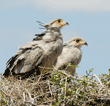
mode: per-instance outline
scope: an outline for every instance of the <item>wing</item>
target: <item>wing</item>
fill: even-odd
[[[35,36],[38,36],[31,41],[34,41],[42,40],[42,37],[47,33],[45,32],[44,32],[40,34],[35,34]]]
[[[32,71],[30,70],[34,68],[36,63],[42,56],[44,52],[42,48],[39,46],[38,47],[38,42],[36,41],[32,42],[26,44],[22,46],[20,46],[20,48],[18,52],[12,57],[7,61],[7,64],[5,72],[3,75],[5,76],[9,76],[10,74],[10,72],[18,74],[21,73],[25,73],[30,71]],[[39,66],[40,62],[40,60],[38,64]]]
[[[24,52],[26,51],[24,50],[19,50],[16,54],[9,59],[6,64],[6,69],[3,75],[5,76],[9,76],[11,70],[14,64],[14,63],[19,56]]]

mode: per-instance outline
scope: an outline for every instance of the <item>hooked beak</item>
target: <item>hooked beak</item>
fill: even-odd
[[[64,24],[60,26],[65,26],[70,24],[67,22]]]
[[[84,45],[88,46],[87,42],[85,42]]]
[[[69,25],[68,21],[67,23],[66,21],[66,25]]]

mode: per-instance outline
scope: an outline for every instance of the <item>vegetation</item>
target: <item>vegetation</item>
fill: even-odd
[[[109,106],[110,104],[110,75],[108,74],[104,74],[97,76],[94,74],[92,74],[92,70],[94,69],[89,70],[89,72],[85,71],[87,75],[79,76],[76,73],[74,77],[68,74],[63,70],[64,71],[58,70],[52,70],[51,68],[51,71],[45,71],[45,75],[43,74],[35,76],[31,76],[30,78],[22,80],[17,78],[15,78],[12,76],[5,78],[1,75],[0,94],[0,99],[1,97],[0,104],[0,105],[5,106],[41,106],[45,105],[50,106],[93,106]],[[110,74],[110,69],[109,72]]]

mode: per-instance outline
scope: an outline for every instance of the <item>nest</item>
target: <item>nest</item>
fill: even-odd
[[[0,96],[1,100],[0,101],[0,105],[5,106],[62,106],[60,105],[67,106],[91,106],[89,105],[96,106],[94,105],[101,106],[109,106],[110,102],[110,78],[108,74],[103,74],[98,76],[94,74],[91,74],[92,70],[93,69],[89,70],[89,73],[86,72],[87,75],[79,76],[76,73],[74,77],[72,75],[68,74],[63,70],[57,70],[57,71],[50,69],[52,70],[48,72],[48,71],[44,74],[33,76],[32,76],[29,78],[22,80],[19,77],[19,79],[12,76],[5,78],[1,74],[0,89]]]

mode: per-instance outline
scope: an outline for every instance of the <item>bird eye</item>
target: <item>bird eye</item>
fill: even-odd
[[[61,19],[59,19],[58,22],[59,24],[61,21]]]
[[[80,39],[76,40],[77,44],[80,40],[78,40]]]

